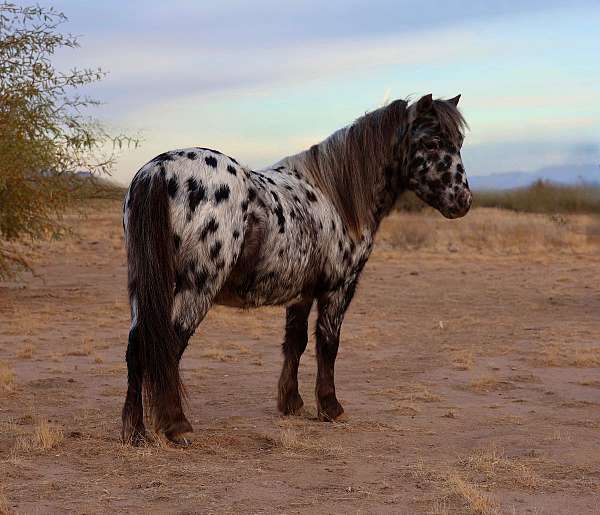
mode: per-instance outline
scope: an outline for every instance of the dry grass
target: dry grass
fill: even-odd
[[[432,507],[427,513],[429,515],[450,515],[450,511],[447,502],[444,500],[435,500]]]
[[[382,389],[375,391],[373,395],[384,395],[392,398],[396,400],[414,402],[437,402],[441,400],[440,396],[430,391],[429,387],[421,383],[411,383],[401,386]]]
[[[480,191],[473,195],[477,206],[500,208],[524,212],[545,213],[555,214],[560,213],[600,213],[600,188],[587,185],[570,186],[554,184],[540,180],[528,187],[502,191]]]
[[[570,252],[591,249],[590,245],[597,247],[597,241],[589,237],[591,228],[598,224],[595,218],[587,215],[571,215],[567,217],[560,217],[527,213],[518,213],[499,209],[485,208],[474,209],[463,219],[456,220],[449,223],[438,214],[430,210],[419,213],[409,213],[395,212],[384,220],[378,237],[391,248],[405,251],[426,250],[438,252],[473,250],[479,253],[511,255],[552,250],[554,252]]]
[[[35,348],[31,343],[26,343],[21,348],[20,347],[16,353],[16,357],[19,359],[31,359],[33,355]]]
[[[242,344],[234,342],[223,342],[217,347],[207,347],[200,350],[199,357],[211,359],[223,362],[234,362],[238,360],[238,355],[248,355],[252,353],[249,348]]]
[[[437,402],[441,400],[440,396],[430,391],[426,385],[419,383],[411,383],[401,386],[382,389],[375,391],[372,395],[383,395],[391,398],[394,402],[391,411],[398,414],[411,417],[417,415],[421,410],[418,403],[426,403]]]
[[[15,444],[13,451],[18,453],[19,452],[41,451],[53,449],[61,445],[64,440],[64,434],[62,429],[49,423],[43,419],[35,426],[33,434],[26,436],[18,437]]]
[[[422,219],[418,218],[419,222],[415,223],[417,216],[414,216],[410,223],[406,223],[401,226],[396,228],[398,230],[390,231],[384,237],[385,241],[389,243],[394,249],[405,250],[414,250],[434,246],[436,239],[436,232],[432,223],[426,219]]]
[[[441,400],[440,396],[430,391],[428,387],[422,384],[417,383],[409,386],[409,400],[413,401],[426,402],[437,402]]]
[[[308,434],[305,430],[292,428],[285,428],[281,430],[278,440],[280,447],[288,451],[295,453],[308,453],[323,456],[340,456],[342,453],[342,447],[339,445],[333,445],[313,435]]]
[[[11,393],[14,389],[15,383],[15,375],[13,371],[8,364],[0,361],[0,390]]]
[[[65,355],[70,356],[88,356],[92,354],[93,348],[92,344],[93,340],[89,338],[84,338],[80,348],[74,349],[66,353]]]
[[[10,507],[8,501],[8,500],[4,494],[1,487],[0,488],[0,515],[7,515],[11,513]]]
[[[477,450],[470,455],[462,458],[459,462],[460,465],[470,472],[475,472],[484,476],[488,484],[495,483],[528,489],[533,489],[541,485],[542,481],[536,473],[529,467],[515,458],[507,458],[502,451],[494,445],[487,448]]]
[[[401,402],[396,405],[393,409],[393,411],[401,415],[408,416],[414,416],[420,413],[419,407],[415,404],[411,402]]]
[[[514,385],[508,381],[497,379],[496,377],[489,375],[485,375],[474,379],[469,382],[468,387],[471,390],[477,392],[485,393],[497,391],[504,391],[514,389]]]
[[[463,503],[467,513],[479,515],[498,515],[500,511],[498,506],[491,497],[483,492],[475,485],[467,481],[455,472],[449,472],[446,478],[446,487],[451,495],[459,498]]]
[[[237,360],[232,354],[226,352],[221,348],[211,347],[213,348],[206,348],[201,351],[200,354],[201,357],[215,360],[223,362],[229,362]]]
[[[481,515],[496,515],[500,513],[498,505],[490,496],[483,492],[473,483],[464,478],[459,472],[451,468],[437,465],[433,467],[426,466],[421,458],[409,467],[411,476],[420,481],[432,483],[442,489],[443,495],[442,499],[436,499],[428,513],[444,515],[450,512],[455,513],[454,509],[450,510],[448,506],[449,502],[453,504],[461,504],[461,510],[457,512]]]
[[[600,367],[600,347],[575,347],[567,345],[551,344],[543,348],[541,357],[538,364],[548,367],[574,367],[587,368]]]
[[[576,383],[582,386],[587,386],[596,388],[600,388],[600,380],[596,380],[595,379],[591,380],[581,380]]]
[[[457,370],[469,370],[473,367],[474,363],[474,359],[473,352],[469,350],[463,350],[455,353],[452,360],[452,367]]]
[[[546,483],[531,468],[517,459],[508,457],[494,445],[487,448],[478,450],[462,458],[453,466],[438,463],[426,466],[422,459],[417,460],[408,469],[411,476],[421,482],[428,483],[433,487],[440,490],[442,495],[435,499],[428,513],[443,515],[450,513],[465,513],[481,515],[497,515],[505,512],[498,502],[485,490],[499,487],[504,488],[533,490]]]

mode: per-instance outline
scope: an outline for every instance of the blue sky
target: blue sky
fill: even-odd
[[[462,152],[469,175],[480,175],[517,170],[531,170],[554,164],[600,162],[600,35],[600,1],[467,1],[419,2],[411,0],[344,0],[283,2],[274,0],[170,1],[89,1],[61,0],[49,3],[70,17],[64,29],[80,35],[81,48],[60,53],[56,58],[60,67],[100,66],[110,74],[89,92],[106,103],[96,114],[112,128],[143,132],[144,144],[137,150],[122,154],[114,178],[126,183],[143,163],[162,151],[189,146],[205,146],[219,149],[254,167],[266,165],[315,143],[368,110],[378,107],[387,99],[416,97],[429,92],[440,98],[462,94],[461,107],[471,127]]]

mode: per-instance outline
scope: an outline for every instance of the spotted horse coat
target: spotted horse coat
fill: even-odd
[[[410,105],[401,99],[366,115],[307,150],[261,170],[252,170],[219,151],[197,147],[162,153],[140,169],[132,181],[123,207],[128,261],[128,281],[132,320],[126,357],[128,368],[128,388],[123,414],[123,440],[136,444],[145,437],[143,404],[156,431],[177,443],[192,428],[183,412],[179,362],[190,338],[213,304],[249,308],[267,305],[286,305],[286,321],[283,348],[284,362],[278,386],[278,409],[285,414],[297,413],[303,405],[297,379],[299,360],[307,344],[308,315],[315,300],[317,304],[316,344],[317,366],[316,401],[320,420],[334,420],[344,412],[335,394],[334,369],[342,321],[370,252],[378,225],[404,190],[410,189],[449,218],[465,215],[472,201],[460,155],[465,123],[456,106],[459,99],[435,100],[429,95]]]

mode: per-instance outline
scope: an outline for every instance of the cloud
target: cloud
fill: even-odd
[[[223,0],[219,2],[194,2],[187,0],[172,0],[165,2],[142,0],[105,0],[101,2],[82,2],[78,0],[55,0],[52,4],[66,12],[77,25],[77,32],[92,36],[99,34],[109,37],[115,34],[129,34],[132,40],[157,41],[164,43],[173,37],[186,46],[212,49],[262,48],[330,39],[364,38],[395,34],[408,34],[421,31],[436,30],[479,20],[489,21],[503,17],[547,11],[554,8],[594,5],[594,0],[517,0],[497,2],[482,2],[478,0],[452,0],[432,2],[425,6],[421,0],[330,0],[307,0],[283,3],[279,0]]]
[[[140,150],[123,157],[117,174],[126,181],[141,164],[163,150],[190,145],[216,146],[254,166],[267,164],[319,140],[381,101],[387,88],[394,97],[432,92],[436,95],[464,94],[461,103],[472,129],[464,151],[476,173],[537,167],[563,159],[577,141],[592,141],[600,126],[594,86],[599,75],[592,58],[596,49],[594,15],[600,13],[596,2],[571,2],[548,0],[485,2],[472,0],[437,2],[425,6],[417,0],[346,0],[283,2],[274,0],[203,2],[172,0],[168,3],[107,0],[100,2],[57,0],[53,3],[72,18],[67,28],[84,35],[81,49],[59,54],[62,67],[99,65],[110,71],[107,80],[89,89],[89,94],[109,103],[98,112],[115,126],[146,130],[146,141]],[[553,142],[542,148],[519,146],[530,140]],[[577,10],[585,4],[595,9]]]
[[[504,52],[501,44],[481,42],[475,30],[447,29],[420,33],[418,37],[406,36],[383,36],[364,39],[359,38],[311,41],[269,48],[207,49],[191,47],[181,47],[178,41],[162,42],[115,40],[87,46],[78,59],[81,63],[99,63],[110,72],[109,77],[97,88],[103,99],[109,101],[124,101],[134,107],[177,97],[182,98],[193,95],[227,95],[251,92],[267,87],[275,87],[345,76],[349,81],[360,79],[384,67],[418,66],[433,66],[451,61],[458,63],[486,54]],[[67,56],[61,55],[63,66],[67,61]]]

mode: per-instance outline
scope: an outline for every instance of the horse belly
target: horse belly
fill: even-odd
[[[246,308],[273,305],[287,305],[295,303],[307,295],[311,288],[312,279],[306,270],[289,270],[279,266],[271,268],[262,267],[258,270],[247,271],[242,275],[234,271],[215,299],[217,304],[233,307]]]

